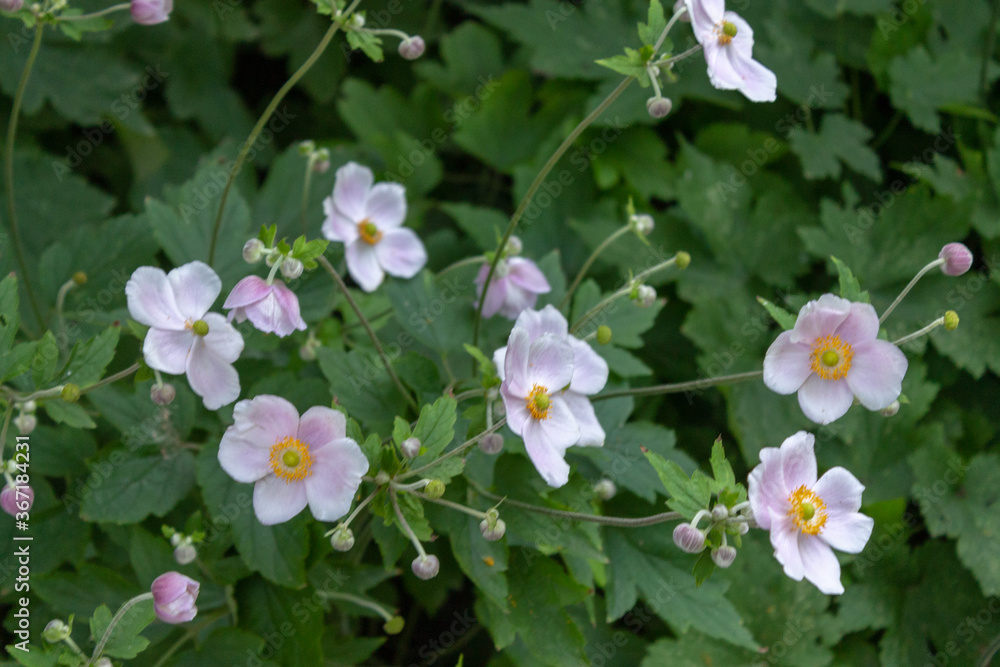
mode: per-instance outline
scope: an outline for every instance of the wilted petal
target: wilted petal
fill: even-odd
[[[776,393],[785,395],[795,393],[812,374],[811,363],[811,349],[808,345],[791,342],[792,331],[785,331],[778,336],[768,349],[763,364],[763,381],[768,388]]]
[[[818,537],[806,534],[801,534],[798,539],[803,568],[803,573],[806,579],[815,585],[822,593],[830,595],[838,595],[843,593],[844,589],[840,581],[840,565],[830,546]]]
[[[403,228],[384,230],[384,236],[374,247],[379,263],[386,272],[394,276],[408,279],[417,274],[425,265],[427,261],[426,250],[416,233],[409,229]]]
[[[282,523],[291,519],[301,512],[307,505],[307,498],[305,486],[302,482],[287,483],[275,475],[271,474],[256,482],[253,495],[253,507],[260,523],[264,525],[273,525]]]
[[[135,270],[125,286],[128,308],[131,316],[141,324],[161,329],[184,330],[185,318],[177,307],[173,291],[164,272],[160,269],[153,267],[140,267]]]
[[[195,341],[195,335],[189,330],[172,331],[152,327],[147,333],[143,345],[143,352],[146,363],[152,368],[166,373],[178,375],[186,372],[187,361],[191,348]]]
[[[349,512],[355,494],[361,483],[361,477],[369,470],[369,463],[358,445],[353,439],[341,438],[311,449],[314,460],[311,474],[304,482],[308,503],[313,516],[320,521],[333,521],[340,518]]]
[[[202,318],[208,311],[221,291],[221,280],[212,268],[200,261],[194,261],[174,269],[167,274],[167,279],[173,290],[176,303],[179,311],[187,319],[194,321]]]
[[[846,380],[825,380],[814,373],[800,388],[797,395],[800,406],[806,417],[819,424],[827,424],[838,419],[846,413],[853,403],[853,395]]]
[[[384,271],[380,265],[374,247],[361,240],[357,240],[346,247],[345,255],[349,273],[362,289],[367,292],[372,292],[384,281]]]
[[[861,403],[870,410],[880,410],[887,407],[898,398],[901,392],[901,383],[908,366],[907,359],[900,349],[887,341],[873,340],[866,344],[855,346],[851,367],[845,379],[851,390]]]
[[[333,203],[345,217],[356,223],[362,221],[365,216],[365,202],[374,180],[373,173],[368,168],[353,162],[349,162],[337,170],[333,194]]]
[[[381,231],[398,228],[404,221],[407,208],[405,196],[405,188],[397,183],[378,183],[372,187],[367,196],[365,207],[365,217],[375,223]]]

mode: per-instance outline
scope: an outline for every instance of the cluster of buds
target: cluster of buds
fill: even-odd
[[[276,247],[267,247],[259,238],[252,238],[245,243],[243,250],[243,258],[247,263],[254,264],[263,259],[268,267],[274,268],[277,263],[282,275],[288,280],[292,280],[301,277],[304,267],[302,262],[282,252]]]
[[[716,504],[711,510],[700,510],[690,523],[680,523],[673,532],[674,543],[683,551],[693,554],[701,553],[706,548],[711,547],[711,557],[716,566],[727,569],[734,561],[737,553],[736,548],[728,544],[727,534],[742,536],[749,531],[749,523],[752,519],[749,502],[743,502],[731,508],[721,503]],[[709,525],[703,529],[698,529],[698,525],[704,518],[709,518]],[[708,535],[721,535],[719,544],[712,543]]]
[[[180,565],[186,565],[194,561],[198,555],[196,547],[194,545],[201,542],[204,538],[204,533],[200,532],[196,532],[190,535],[186,535],[168,526],[162,526],[162,532],[169,540],[174,549],[173,555],[176,562]]]
[[[37,425],[37,420],[35,413],[37,409],[37,403],[33,400],[29,400],[21,403],[17,403],[16,406],[19,412],[18,416],[13,419],[13,423],[18,430],[20,435],[26,436],[32,433]]]
[[[630,287],[629,298],[637,303],[638,307],[647,308],[655,304],[657,296],[656,290],[649,285],[643,284],[638,281],[633,280]]]
[[[307,158],[308,162],[308,169],[313,172],[322,174],[327,172],[331,166],[329,149],[323,147],[317,148],[315,142],[311,140],[307,140],[300,143],[298,147],[299,154]]]
[[[629,225],[631,229],[641,236],[648,236],[653,230],[655,226],[655,222],[651,215],[647,214],[633,214],[629,218]]]
[[[504,536],[506,528],[505,522],[499,518],[499,511],[494,507],[487,511],[484,518],[480,523],[480,530],[484,538],[489,541],[496,541],[500,539]]]

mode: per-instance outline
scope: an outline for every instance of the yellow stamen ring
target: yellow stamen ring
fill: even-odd
[[[270,464],[274,474],[288,483],[301,481],[312,474],[311,468],[313,462],[308,445],[292,436],[288,436],[275,442],[270,451]]]
[[[853,349],[850,344],[841,340],[839,336],[834,335],[817,338],[813,344],[810,364],[811,370],[825,380],[838,380],[844,378],[850,369],[853,356]]]
[[[548,388],[535,384],[526,399],[526,406],[534,419],[539,420],[544,420],[549,418],[549,413],[551,406],[551,400],[548,394]]]
[[[361,239],[361,240],[370,245],[374,245],[380,241],[383,236],[383,234],[374,223],[366,218],[357,224],[357,229]]]
[[[788,512],[788,516],[792,517],[796,526],[801,532],[811,535],[817,535],[821,533],[825,525],[827,518],[826,506],[824,502],[816,493],[802,485],[788,496],[791,507]]]

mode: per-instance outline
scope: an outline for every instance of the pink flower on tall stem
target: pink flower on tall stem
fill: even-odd
[[[760,527],[770,531],[770,538],[776,559],[782,564],[786,575],[798,582],[805,578],[826,594],[840,594],[845,591],[840,581],[840,566],[832,549],[850,553],[861,553],[870,536],[875,521],[859,512],[864,486],[849,472],[841,467],[832,468],[817,480],[817,465],[814,449],[814,435],[800,431],[785,440],[779,448],[763,448],[760,453],[761,462],[748,477],[748,495],[755,520]]]
[[[854,303],[829,293],[806,304],[800,311],[793,329],[781,333],[767,351],[763,365],[765,386],[780,394],[797,393],[802,412],[815,423],[827,424],[843,416],[851,406],[855,397],[869,410],[882,410],[894,402],[901,394],[901,383],[908,365],[905,355],[894,344],[878,339],[879,319],[871,304]]]
[[[411,278],[427,263],[427,256],[423,244],[413,231],[402,227],[407,211],[404,186],[394,183],[373,183],[374,178],[371,169],[351,162],[337,170],[333,194],[324,201],[325,221],[321,230],[327,239],[344,243],[348,271],[365,292],[372,292],[382,283],[385,273],[402,278]]]
[[[525,310],[534,307],[539,294],[549,293],[551,288],[546,278],[533,261],[519,257],[499,259],[488,289],[482,311],[482,315],[488,318],[498,313],[509,319],[514,320]],[[482,299],[483,287],[489,272],[490,263],[486,261],[481,268],[475,280],[477,287],[477,296]]]
[[[173,0],[131,0],[130,7],[130,12],[133,19],[137,24],[144,25],[155,25],[169,20],[169,16],[173,8]]]
[[[238,482],[255,483],[252,505],[261,524],[272,525],[288,521],[309,505],[313,516],[322,521],[333,521],[347,514],[369,464],[357,443],[346,435],[346,419],[342,413],[322,406],[309,408],[301,417],[290,402],[277,396],[263,395],[237,403],[234,410],[234,424],[227,429],[221,441],[218,456],[221,467]]]
[[[224,303],[223,308],[232,309],[228,317],[229,321],[242,322],[249,319],[256,329],[265,333],[274,333],[281,337],[290,335],[294,330],[305,330],[307,327],[300,314],[299,302],[295,294],[279,279],[269,284],[259,276],[247,276],[238,282]]]
[[[162,621],[171,624],[178,624],[193,620],[197,614],[196,603],[200,588],[200,583],[178,572],[170,571],[159,576],[152,583],[151,588],[156,616]]]

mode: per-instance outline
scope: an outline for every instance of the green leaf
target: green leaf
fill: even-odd
[[[114,357],[121,330],[120,326],[111,326],[100,334],[84,342],[78,342],[71,352],[67,366],[61,377],[63,382],[72,382],[84,388],[102,379],[105,369]]]
[[[788,137],[791,150],[798,155],[802,163],[804,176],[809,179],[831,178],[836,179],[841,176],[841,162],[856,171],[877,182],[881,182],[882,176],[878,155],[866,144],[872,137],[872,132],[864,125],[841,114],[828,114],[823,117],[820,132],[814,133],[798,127],[790,131]]]
[[[382,62],[384,58],[383,50],[381,46],[382,42],[381,38],[370,33],[358,32],[350,29],[346,34],[348,42],[353,49],[357,49],[363,51],[373,62]]]
[[[731,465],[726,457],[725,452],[720,435],[713,444],[710,462],[715,482],[715,493],[725,490],[730,489],[736,486],[736,479]]]
[[[649,78],[646,66],[647,60],[640,51],[625,47],[625,54],[597,60],[596,63],[620,74],[627,76],[634,77],[645,87],[649,85]]]
[[[786,310],[759,296],[756,300],[765,308],[775,321],[785,330],[790,330],[794,328],[797,317]]]
[[[168,663],[172,667],[220,667],[226,665],[255,665],[259,667],[269,667],[275,664],[269,661],[265,663],[259,660],[254,661],[261,653],[266,643],[265,639],[245,630],[233,627],[221,627],[216,629],[198,646],[197,651],[183,654]]]
[[[391,432],[394,418],[405,411],[405,403],[398,389],[388,376],[377,355],[358,348],[348,352],[322,347],[317,352],[320,368],[330,383],[331,390],[338,403],[344,406],[349,414],[369,429],[384,432]]]
[[[28,371],[32,366],[32,362],[38,345],[38,341],[30,341],[32,342],[18,344],[8,351],[0,355],[0,382],[4,382],[10,379],[18,377]]]
[[[295,591],[275,586],[255,577],[237,589],[237,599],[241,613],[241,625],[254,634],[265,637],[282,636],[282,643],[273,642],[269,657],[284,667],[316,667],[324,664],[321,638],[324,633],[324,616],[311,591]]]
[[[436,459],[454,439],[454,425],[457,418],[457,403],[452,397],[441,397],[431,405],[425,405],[421,410],[420,415],[413,430],[413,436],[419,439],[421,443],[421,454],[413,462],[413,467],[419,467]]]
[[[0,283],[0,350],[5,356],[10,351],[20,323],[19,310],[18,282],[15,275],[7,275]]]
[[[668,504],[672,509],[679,512],[688,520],[692,520],[699,511],[706,509],[711,498],[711,492],[707,479],[697,471],[691,479],[676,462],[667,460],[652,451],[644,452],[647,459],[653,467],[670,496]]]
[[[47,649],[39,651],[37,645],[28,645],[28,651],[13,644],[6,646],[7,654],[15,659],[18,664],[28,667],[56,667],[61,652],[57,650],[51,651]]]
[[[69,403],[59,398],[50,398],[41,402],[41,406],[52,420],[70,427],[77,428],[95,428],[96,424],[79,403]]]
[[[507,609],[508,585],[505,573],[508,568],[508,548],[505,540],[491,542],[483,539],[479,526],[480,520],[439,506],[428,505],[427,512],[433,525],[447,536],[455,559],[462,571],[476,586],[478,592],[488,597],[492,603],[502,609]]]
[[[471,339],[473,309],[455,308],[454,303],[472,299],[473,283],[470,278],[454,271],[437,281],[429,271],[425,270],[409,281],[393,281],[384,288],[395,310],[396,319],[409,335],[400,339],[400,346],[405,348],[412,344],[411,338],[438,352],[447,353]]]
[[[162,517],[187,495],[194,482],[194,459],[190,452],[184,451],[175,452],[167,456],[138,456],[122,449],[114,449],[107,458],[94,462],[88,484],[90,492],[83,500],[81,507],[81,516],[88,521],[119,523],[136,523],[151,515]]]
[[[860,283],[851,270],[844,262],[835,257],[831,256],[831,260],[834,264],[838,272],[841,297],[853,302],[861,302],[866,303],[870,302],[870,298],[867,292],[861,290]]]
[[[50,330],[46,332],[38,342],[33,359],[31,363],[32,381],[37,389],[47,388],[49,384],[55,377],[59,360],[59,348],[55,337]]]
[[[134,658],[149,646],[149,640],[139,634],[156,619],[153,600],[144,600],[131,606],[120,619],[113,629],[104,650],[104,654],[115,658],[128,659]],[[91,635],[95,643],[103,637],[112,620],[112,614],[106,605],[101,605],[95,611],[90,620]]]
[[[894,106],[906,112],[914,126],[932,133],[938,133],[941,129],[937,110],[945,106],[955,104],[974,104],[977,100],[979,77],[979,68],[977,63],[965,53],[955,50],[946,50],[933,59],[925,47],[919,46],[904,55],[893,59],[889,67],[890,84],[889,91]],[[987,80],[991,81],[997,77],[995,68]]]
[[[638,26],[639,37],[645,45],[655,45],[659,37],[666,28],[666,20],[663,7],[660,0],[651,0],[648,12],[647,24],[639,23]],[[673,50],[668,47],[666,51]]]

